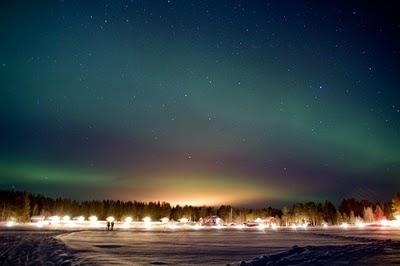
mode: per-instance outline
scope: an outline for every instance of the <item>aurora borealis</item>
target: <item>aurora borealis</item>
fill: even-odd
[[[81,199],[165,200],[175,204],[229,204],[259,206],[304,200],[340,199],[344,197],[368,198],[374,200],[390,198],[400,185],[400,30],[399,7],[394,3],[337,1],[330,3],[318,1],[72,1],[13,2],[1,2],[0,103],[1,125],[0,138],[0,189],[13,189]]]

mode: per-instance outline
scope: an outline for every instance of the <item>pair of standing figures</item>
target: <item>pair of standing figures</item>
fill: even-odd
[[[111,222],[107,221],[107,230],[109,231],[113,231],[114,225],[114,221]]]

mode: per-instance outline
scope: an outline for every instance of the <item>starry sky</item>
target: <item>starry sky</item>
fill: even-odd
[[[400,9],[394,2],[340,1],[180,1],[176,0],[154,1],[2,1],[0,11],[0,189],[13,189],[81,199],[164,200],[174,204],[215,205],[227,203],[239,206],[259,206],[284,204],[295,201],[330,199],[337,202],[344,197],[367,198],[371,200],[389,199],[400,187]]]

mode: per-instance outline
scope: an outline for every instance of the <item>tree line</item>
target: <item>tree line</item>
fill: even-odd
[[[117,220],[121,220],[128,216],[138,221],[149,215],[153,221],[166,217],[176,221],[184,217],[197,222],[200,218],[215,215],[227,223],[240,223],[262,219],[271,218],[280,225],[305,224],[312,226],[316,226],[324,224],[336,225],[344,222],[354,224],[359,221],[368,222],[373,222],[385,219],[393,219],[395,215],[400,215],[400,193],[396,193],[391,202],[372,202],[367,200],[343,199],[338,207],[329,201],[317,203],[313,202],[295,203],[291,206],[280,209],[271,207],[259,208],[238,208],[227,205],[221,205],[221,207],[180,205],[172,206],[166,202],[142,202],[136,201],[102,200],[79,201],[66,198],[58,198],[54,199],[40,194],[34,194],[18,191],[0,191],[0,220],[15,219],[20,222],[29,222],[32,216],[47,216],[57,215],[61,216],[68,215],[73,217],[82,215],[86,217],[94,215],[103,220],[110,216],[114,216]]]

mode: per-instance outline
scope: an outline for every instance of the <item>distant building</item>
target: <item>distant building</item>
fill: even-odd
[[[218,216],[206,216],[208,217],[200,218],[199,221],[202,225],[207,225],[211,226],[215,225],[219,225],[223,224],[222,218],[221,220]]]

